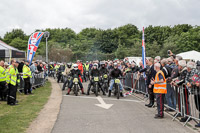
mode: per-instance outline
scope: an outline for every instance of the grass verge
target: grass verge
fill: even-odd
[[[17,100],[19,101],[19,105],[15,106],[8,106],[6,102],[0,102],[0,132],[3,133],[21,133],[25,132],[29,125],[38,115],[38,114],[48,100],[49,97],[51,93],[52,88],[51,87],[51,83],[49,82],[47,82],[45,86],[38,88],[32,92],[35,94],[31,95],[17,94]]]

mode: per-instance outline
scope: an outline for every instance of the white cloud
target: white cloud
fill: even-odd
[[[135,25],[140,29],[144,26],[153,25],[173,25],[186,23],[194,25],[198,25],[200,22],[200,12],[197,11],[200,5],[200,0],[134,0],[1,0],[0,9],[0,36],[3,36],[8,31],[10,31],[14,28],[20,28],[25,31],[26,34],[29,34],[35,31],[35,29],[56,28],[63,28],[67,27],[71,28],[77,32],[84,28],[89,27],[104,28],[102,29],[112,28],[131,23]]]

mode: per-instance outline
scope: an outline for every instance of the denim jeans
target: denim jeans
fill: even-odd
[[[111,79],[110,84],[109,90],[112,90],[114,83],[114,79]],[[123,88],[121,83],[121,81],[119,85],[121,92],[123,89]]]
[[[166,98],[168,106],[174,109],[176,109],[176,101],[174,88],[169,84],[167,82],[167,91]]]

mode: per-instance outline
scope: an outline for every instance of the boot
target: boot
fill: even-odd
[[[150,100],[149,104],[145,104],[145,106],[149,107],[151,105],[151,101]]]
[[[150,94],[150,103],[148,107],[152,107],[154,104],[154,94]]]
[[[154,104],[154,103],[151,99],[149,106],[147,107],[151,108]]]
[[[89,84],[87,91],[87,95],[90,95],[90,90],[91,86]]]
[[[65,87],[63,85],[62,91],[66,90],[65,89]]]
[[[120,92],[120,96],[123,97],[124,97],[122,93],[123,92]]]
[[[149,107],[151,104],[151,97],[149,95],[149,104],[145,104],[145,106]]]
[[[81,90],[83,95],[84,93],[85,95],[83,87]]]
[[[103,95],[106,95],[105,92],[101,86],[101,89],[103,93]]]
[[[68,88],[68,91],[66,95],[69,95],[71,90],[72,89]]]
[[[109,97],[111,96],[111,90],[109,90],[108,98]]]

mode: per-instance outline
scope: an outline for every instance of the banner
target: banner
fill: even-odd
[[[31,63],[34,56],[36,52],[42,37],[44,33],[45,32],[36,32],[34,33],[30,36],[30,37],[28,41],[28,47],[27,56],[27,60]]]

